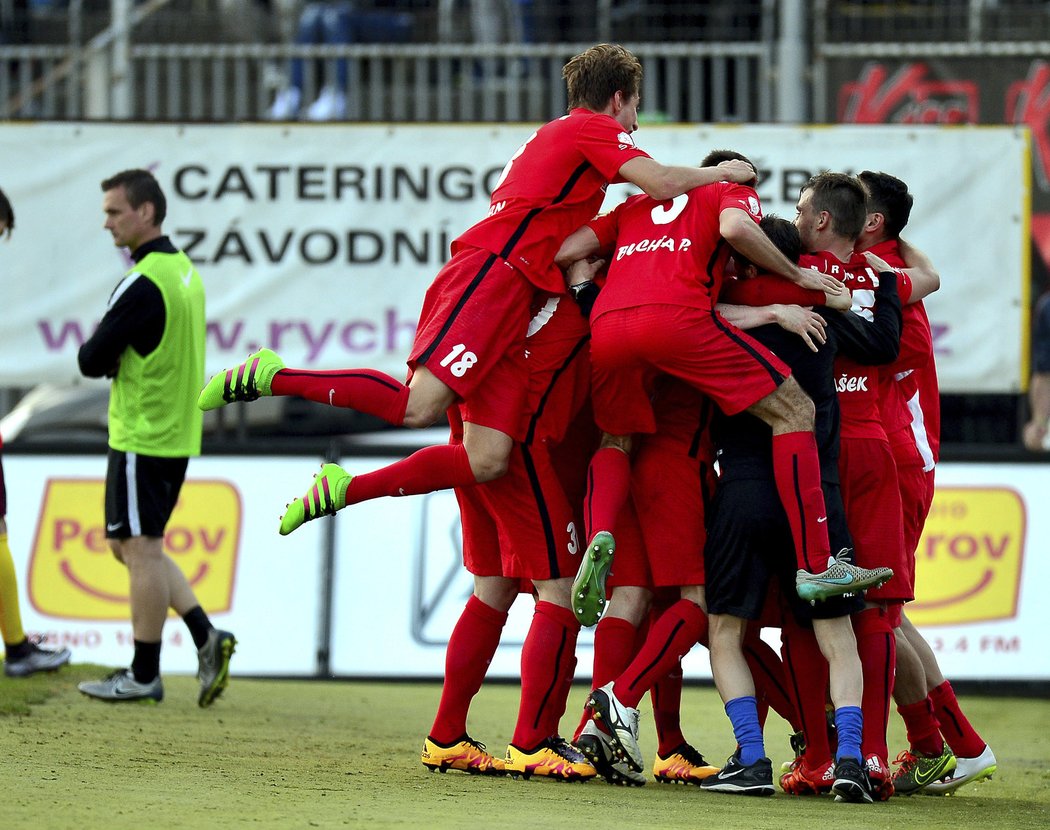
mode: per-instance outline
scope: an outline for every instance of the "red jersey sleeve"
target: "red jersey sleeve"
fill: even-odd
[[[610,182],[617,183],[625,181],[619,174],[619,170],[626,161],[639,157],[651,158],[647,152],[635,146],[630,134],[611,116],[599,113],[588,119],[582,126],[576,136],[576,148],[598,172]]]
[[[614,247],[619,226],[619,222],[622,215],[622,209],[626,203],[625,201],[609,212],[598,216],[591,220],[588,225],[595,234],[599,243],[599,251],[608,252]]]
[[[931,361],[933,352],[932,333],[919,304],[901,306],[903,323],[901,335],[899,356],[892,365],[893,372],[897,373],[926,367]]]
[[[774,304],[793,304],[809,306],[825,305],[826,297],[824,292],[814,289],[806,289],[778,275],[760,275],[753,278],[725,280],[718,300],[731,304],[753,306],[764,306]]]
[[[737,208],[745,211],[758,223],[762,217],[760,201],[756,192],[753,188],[740,184],[725,182],[726,186],[719,189],[719,198],[718,209],[719,213],[727,208]]]
[[[910,301],[913,291],[913,283],[906,273],[902,269],[894,268],[893,270],[898,274],[897,285],[898,293],[900,300],[902,306],[907,305]]]

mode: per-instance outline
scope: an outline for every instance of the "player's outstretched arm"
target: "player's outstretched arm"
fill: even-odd
[[[732,247],[760,269],[778,274],[801,286],[831,293],[837,293],[843,290],[841,283],[833,277],[810,269],[803,269],[786,257],[770,240],[750,215],[741,208],[728,208],[721,211],[719,220],[720,232]]]
[[[640,156],[629,160],[622,165],[619,171],[621,177],[642,189],[648,196],[659,201],[671,199],[696,187],[723,181],[746,184],[755,181],[755,172],[748,163],[738,160],[725,161],[713,167],[667,166],[648,157]]]

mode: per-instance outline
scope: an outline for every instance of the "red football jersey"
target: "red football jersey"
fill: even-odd
[[[506,165],[493,192],[487,216],[467,230],[452,243],[453,255],[462,246],[474,246],[498,255],[520,270],[538,288],[552,293],[565,292],[564,275],[552,262],[563,240],[599,212],[608,183],[622,181],[618,171],[630,158],[650,156],[635,145],[630,134],[611,116],[578,108],[540,128],[522,145]]]
[[[757,223],[761,218],[761,208],[756,192],[749,187],[725,181],[696,188],[671,200],[660,202],[643,195],[631,197],[609,214],[599,217],[590,223],[604,249],[612,245],[606,284],[593,307],[592,320],[609,310],[656,304],[675,305],[710,309],[717,303],[725,265],[731,250],[720,235],[719,218],[722,211],[730,208],[741,209]]]
[[[882,423],[879,405],[879,367],[865,366],[841,354],[835,358],[835,379],[841,411],[841,438],[873,438],[886,440],[886,432]],[[875,301],[875,290],[878,284],[876,272],[870,267],[862,254],[854,253],[847,262],[842,262],[833,253],[826,252],[803,254],[799,264],[841,279],[852,294],[852,311],[870,321]]]
[[[900,425],[899,406],[904,408],[903,418],[912,431],[926,470],[932,469],[939,456],[940,414],[939,389],[929,320],[922,301],[907,304],[902,295],[903,324],[900,356],[892,365],[883,368],[882,377],[883,388],[887,389],[883,406],[889,432],[891,423]],[[906,267],[896,240],[886,240],[869,249],[893,267]]]

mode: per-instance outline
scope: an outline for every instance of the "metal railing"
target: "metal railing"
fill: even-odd
[[[86,47],[80,55],[58,46],[0,47],[0,61],[12,69],[0,73],[0,118],[18,119],[79,120],[126,118],[139,121],[248,121],[265,120],[272,98],[285,82],[288,63],[296,59],[304,60],[303,100],[313,100],[338,61],[346,61],[348,80],[346,120],[415,122],[450,121],[513,122],[546,120],[565,109],[563,63],[590,44],[516,45],[392,45],[314,46],[252,44],[130,45],[128,67],[131,105],[124,115],[112,80],[117,69],[111,49]],[[774,116],[770,44],[671,44],[632,45],[646,69],[643,92],[643,112],[672,121],[768,121]]]

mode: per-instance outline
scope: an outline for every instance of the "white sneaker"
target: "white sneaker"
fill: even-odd
[[[163,700],[164,693],[160,675],[149,683],[141,683],[136,680],[131,668],[116,670],[102,681],[85,681],[78,684],[78,690],[89,697],[113,702],[122,701],[139,701],[158,703]]]
[[[306,112],[306,119],[312,121],[331,121],[344,119],[346,114],[346,96],[334,86],[327,85],[322,89],[318,98],[308,108]]]
[[[301,91],[295,87],[288,87],[279,91],[267,115],[269,120],[280,121],[295,120],[298,116],[301,100]]]
[[[41,648],[29,640],[29,651],[23,658],[4,660],[4,674],[9,677],[25,677],[41,671],[53,671],[68,663],[71,657],[70,649],[50,650]]]
[[[979,756],[970,758],[957,757],[955,770],[943,778],[928,785],[919,792],[923,794],[936,795],[949,795],[965,784],[989,779],[997,770],[997,764],[996,759],[990,747],[986,745],[983,751]]]
[[[594,720],[603,722],[611,735],[611,739],[617,748],[617,756],[637,772],[644,771],[644,763],[638,740],[640,714],[637,709],[622,704],[613,693],[613,681],[592,692],[588,704],[592,710],[592,716]]]
[[[643,786],[647,783],[644,774],[633,770],[626,762],[618,760],[616,747],[611,737],[600,729],[601,728],[591,719],[584,726],[579,738],[575,744],[605,780],[613,785],[636,786]]]

